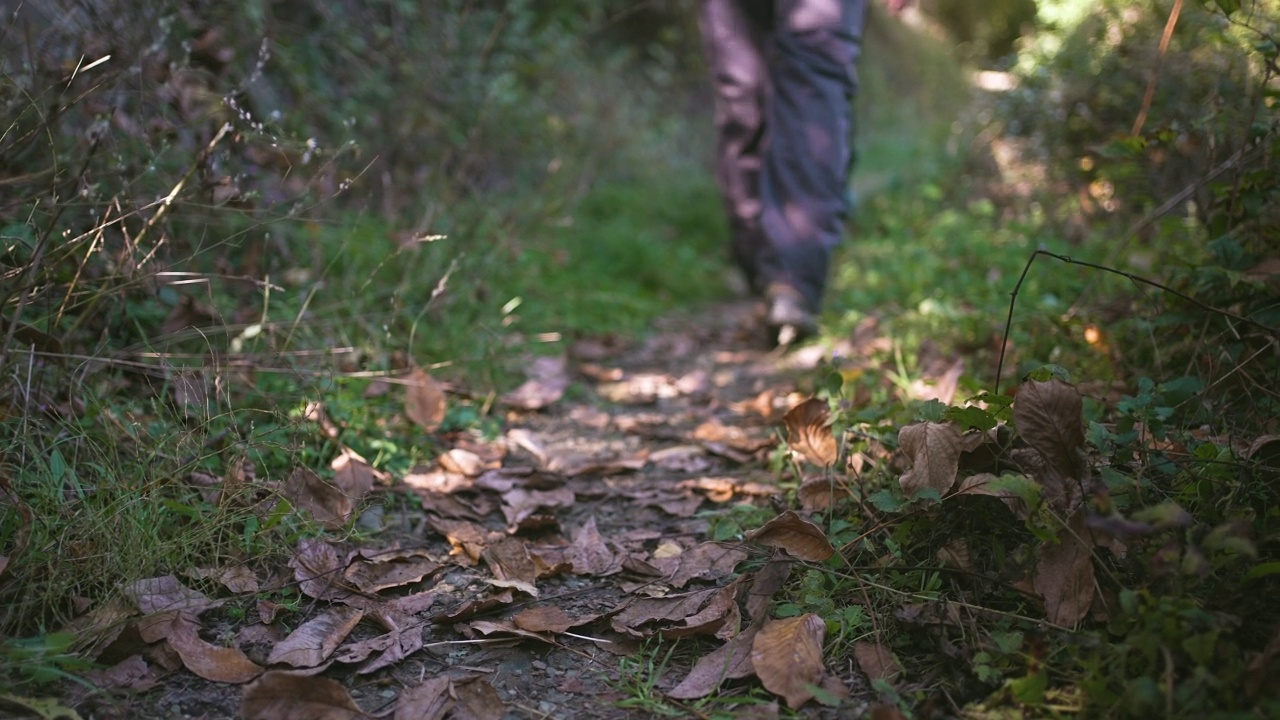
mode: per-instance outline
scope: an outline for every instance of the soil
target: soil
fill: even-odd
[[[433,678],[449,677],[460,684],[476,678],[494,689],[503,709],[492,718],[653,718],[649,697],[691,717],[705,716],[688,702],[664,698],[698,658],[723,643],[712,636],[660,641],[656,631],[618,632],[615,619],[634,600],[727,586],[768,559],[769,549],[743,542],[740,532],[715,546],[740,552],[722,564],[663,559],[692,558],[735,504],[750,503],[782,511],[785,497],[767,461],[779,447],[781,415],[803,396],[795,392],[824,352],[821,348],[768,350],[759,327],[759,309],[743,301],[664,318],[648,339],[630,344],[606,337],[576,342],[567,354],[572,380],[565,397],[537,411],[504,410],[505,452],[494,480],[479,488],[469,479],[443,493],[441,483],[457,476],[424,467],[416,486],[401,477],[373,492],[358,523],[360,540],[334,544],[340,553],[415,548],[440,566],[420,581],[380,593],[384,597],[429,592],[428,607],[411,615],[421,626],[423,648],[376,672],[360,673],[361,664],[320,664],[321,675],[341,683],[366,715],[391,717],[402,694]],[[84,718],[238,718],[246,685],[203,680],[179,666],[143,693],[73,691],[72,704]],[[263,665],[272,644],[332,604],[306,597],[272,626],[259,623],[252,598],[202,614],[202,637],[212,643],[239,646],[251,660]],[[509,537],[542,561],[566,552],[573,562],[537,576],[534,597],[518,577],[495,581],[504,566],[494,548]],[[492,622],[511,629],[510,619],[522,612],[551,606],[560,609],[576,624],[563,632],[493,632]],[[851,691],[852,699],[835,711],[810,701],[800,713],[803,717],[846,717],[869,696],[866,682],[853,667],[828,668]],[[476,559],[441,531],[451,519],[487,530]],[[715,707],[741,717],[774,716],[783,704],[757,688],[752,705]],[[530,492],[572,493],[571,503],[517,506],[503,482]],[[375,637],[382,631],[366,619],[343,640],[347,644]],[[592,522],[599,534],[595,561],[566,548],[590,546]],[[729,680],[729,687],[760,688],[758,679]],[[293,583],[290,569],[277,572],[277,583]],[[471,717],[458,708],[451,717]]]

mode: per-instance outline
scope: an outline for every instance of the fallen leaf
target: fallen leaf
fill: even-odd
[[[360,710],[347,690],[335,680],[287,671],[271,671],[245,687],[239,712],[243,720],[365,720],[369,717]]]
[[[314,667],[324,662],[337,648],[364,615],[361,610],[339,606],[331,608],[304,623],[273,648],[268,658],[268,664],[286,664],[300,668]]]
[[[525,543],[517,538],[508,536],[499,538],[483,550],[482,557],[495,577],[490,582],[496,586],[517,589],[535,597],[540,594],[536,586],[537,570]]]
[[[295,569],[295,577],[299,582],[299,588],[305,594],[316,599],[341,601],[350,598],[353,594],[350,588],[345,587],[342,582],[342,565],[334,548],[319,538],[305,538],[299,541],[297,551],[288,564]]]
[[[826,401],[815,398],[811,398],[788,411],[784,417],[784,422],[787,429],[787,441],[790,448],[797,452],[809,462],[824,467],[834,464],[838,457],[838,447],[829,425],[829,407]]]
[[[333,486],[354,504],[363,498],[369,491],[377,478],[377,474],[364,458],[349,448],[342,446],[338,455],[330,464],[334,471]]]
[[[809,511],[826,510],[841,500],[852,496],[852,490],[842,478],[818,476],[805,479],[797,491],[797,495],[803,509]]]
[[[437,430],[445,416],[447,408],[446,397],[442,386],[436,381],[423,368],[414,368],[406,379],[404,401],[405,412],[407,417],[429,433]]]
[[[825,634],[825,623],[818,615],[810,613],[795,617],[768,621],[753,638],[751,657],[754,670],[767,690],[782,697],[791,709],[797,709],[813,698],[810,686],[821,686],[826,673],[822,658],[822,647]]]
[[[668,581],[674,588],[681,588],[690,581],[696,579],[715,580],[730,575],[739,564],[748,557],[749,553],[742,547],[716,542],[704,542],[678,555],[678,568],[669,576]]]
[[[1078,508],[1069,519],[1066,527],[1059,531],[1056,542],[1045,542],[1040,546],[1033,581],[1033,589],[1044,598],[1046,615],[1049,622],[1062,627],[1074,628],[1089,612],[1095,594],[1095,575],[1092,560],[1090,533],[1085,524],[1084,508]]]
[[[566,553],[566,558],[572,565],[572,571],[580,575],[605,576],[621,571],[621,562],[614,552],[607,546],[597,527],[595,517],[591,516],[583,526],[574,534],[572,543]]]
[[[211,681],[236,684],[248,682],[262,673],[263,668],[254,663],[239,649],[216,646],[201,639],[198,634],[199,626],[187,616],[180,613],[174,617],[166,636],[167,642],[177,653],[185,667],[195,675]]]
[[[475,453],[459,448],[453,448],[440,456],[438,461],[443,469],[447,472],[459,474],[471,478],[477,477],[487,469],[483,460]]]
[[[662,628],[661,632],[663,637],[672,638],[712,635],[721,639],[727,640],[737,635],[741,627],[741,616],[737,601],[737,596],[742,583],[734,582],[717,590],[699,611],[668,627]]]
[[[697,615],[719,590],[715,588],[710,588],[687,593],[657,598],[635,598],[611,619],[611,626],[615,631],[631,637],[644,638],[680,623],[690,617]]]
[[[854,644],[854,655],[859,667],[869,680],[883,680],[892,684],[903,672],[902,668],[890,649],[884,643],[859,641]]]
[[[451,718],[458,720],[502,720],[506,714],[506,707],[497,692],[489,682],[479,677],[453,681],[453,692],[457,703]]]
[[[439,676],[426,680],[419,685],[400,692],[393,720],[443,720],[448,712],[454,707],[455,702],[449,693],[451,682],[447,676]]]
[[[910,461],[913,467],[901,476],[899,481],[903,491],[909,498],[923,490],[932,488],[942,495],[947,494],[956,480],[960,453],[962,447],[960,431],[951,423],[922,422],[903,427],[899,432],[899,446]]]
[[[512,621],[516,627],[532,632],[544,632],[561,633],[581,623],[575,620],[561,609],[554,606],[537,606],[513,615]]]
[[[793,562],[784,555],[776,553],[763,567],[752,576],[747,598],[744,604],[748,617],[754,626],[759,626],[767,619],[769,604],[774,596],[784,585],[790,574]]]
[[[287,477],[282,487],[282,493],[293,506],[307,511],[313,519],[327,529],[341,529],[354,512],[356,502],[371,486],[371,479],[368,487],[351,489],[359,496],[350,495],[337,486],[337,479],[360,481],[364,479],[365,475],[352,472],[336,474],[334,481],[326,481],[309,468],[297,467]],[[343,467],[350,461],[341,456],[335,463],[341,462]]]
[[[483,527],[475,523],[463,520],[454,520],[435,517],[428,517],[428,525],[437,533],[445,538],[453,548],[450,554],[454,556],[461,556],[473,563],[478,562],[485,547],[489,542],[491,533]]]
[[[384,590],[418,582],[440,569],[442,565],[430,558],[424,548],[413,548],[382,552],[360,562],[354,562],[347,566],[344,575],[347,582],[365,593],[374,594]]]
[[[529,379],[516,389],[502,396],[502,401],[512,407],[524,410],[539,410],[559,400],[564,394],[570,382],[567,360],[561,357],[540,357],[533,362],[527,373]]]
[[[712,652],[700,658],[684,679],[675,687],[666,693],[668,697],[679,699],[695,699],[705,697],[716,691],[725,680],[749,677],[755,673],[751,658],[752,654],[752,645],[758,628],[753,626],[740,633],[732,639]]]
[[[85,673],[85,678],[95,686],[102,689],[118,689],[133,692],[144,692],[158,685],[160,674],[155,669],[148,665],[141,655],[134,654],[108,668],[91,670]]]
[[[571,507],[575,501],[575,495],[570,489],[561,487],[553,490],[527,490],[523,488],[515,488],[503,495],[502,511],[509,527],[514,527],[523,520],[543,509]]]
[[[836,552],[830,543],[822,529],[812,522],[802,518],[793,511],[788,510],[768,522],[763,526],[746,534],[747,540],[782,549],[798,559],[817,562],[824,561]]]
[[[703,472],[711,467],[712,461],[708,456],[707,450],[702,445],[679,445],[652,452],[648,457],[648,461],[659,468],[670,472],[689,473]]]
[[[213,601],[202,593],[186,587],[173,574],[159,577],[142,579],[124,586],[123,593],[143,615],[148,615],[163,612],[182,611],[194,617],[208,609],[222,605],[222,601]]]

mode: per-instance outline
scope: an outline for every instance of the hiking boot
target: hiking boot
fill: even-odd
[[[803,295],[796,289],[786,285],[774,283],[766,289],[767,310],[766,323],[771,340],[779,346],[786,346],[816,334],[818,328],[816,318]]]

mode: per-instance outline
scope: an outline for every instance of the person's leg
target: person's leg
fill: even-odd
[[[854,65],[859,54],[866,0],[777,0],[768,57],[773,91],[766,120],[768,134],[761,169],[761,224],[771,250],[760,268],[768,283],[798,290],[810,312],[816,312],[821,303],[831,252],[840,240],[847,211],[846,183],[851,153],[852,97],[857,89]]]
[[[770,23],[770,0],[703,0],[699,18],[704,47],[714,89],[717,138],[716,165],[717,178],[730,224],[730,248],[732,257],[741,268],[754,291],[763,292],[762,264],[777,264],[765,256],[772,252],[762,234],[760,224],[760,184],[761,148],[764,137],[769,75],[763,52],[765,31]]]

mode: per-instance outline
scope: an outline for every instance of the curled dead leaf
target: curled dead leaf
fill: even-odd
[[[335,680],[287,671],[272,671],[266,673],[245,688],[242,698],[240,714],[244,720],[364,720],[368,718],[355,703],[348,691]]]
[[[404,403],[405,413],[408,418],[428,432],[434,432],[444,419],[447,408],[446,398],[443,387],[422,368],[415,368],[406,379]]]
[[[285,664],[301,668],[316,667],[325,661],[359,622],[363,615],[361,610],[339,606],[328,609],[304,623],[273,648],[268,659],[268,665]]]
[[[784,422],[787,429],[787,441],[790,448],[797,452],[809,462],[824,467],[834,464],[838,457],[838,447],[829,424],[829,408],[826,401],[815,398],[810,398],[788,411],[784,417]]]
[[[882,680],[892,683],[902,674],[903,670],[899,662],[887,646],[879,642],[856,642],[854,648],[855,658],[861,670],[871,681]]]
[[[181,659],[184,666],[195,675],[211,681],[236,684],[248,682],[262,673],[263,668],[254,663],[239,649],[214,645],[198,637],[199,627],[192,619],[180,613],[175,616],[166,636],[168,643]]]
[[[824,561],[836,552],[822,529],[812,522],[802,518],[793,511],[788,510],[768,522],[763,526],[747,534],[745,539],[765,545],[782,549],[798,559],[816,562]]]
[[[791,709],[797,709],[815,697],[811,689],[816,686],[831,690],[826,681],[830,679],[823,664],[822,649],[826,629],[825,622],[816,614],[809,613],[795,617],[769,621],[757,632],[753,640],[751,656],[753,668],[766,689],[783,698]]]

